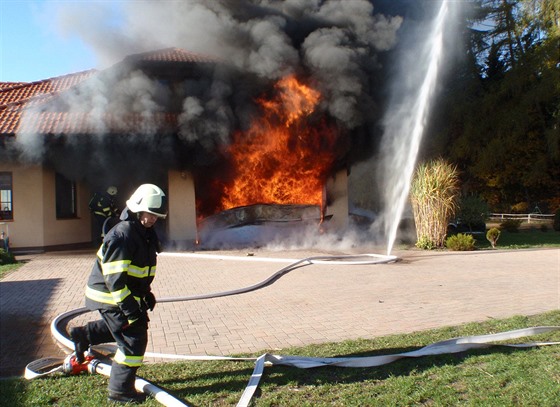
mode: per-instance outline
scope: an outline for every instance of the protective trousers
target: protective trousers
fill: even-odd
[[[144,317],[130,325],[126,316],[119,310],[99,310],[102,319],[88,323],[85,328],[90,344],[93,345],[116,341],[118,349],[114,358],[112,365],[108,388],[110,392],[121,394],[129,394],[135,392],[134,383],[137,369],[141,366],[147,345],[148,337],[148,318],[146,312],[144,312]]]

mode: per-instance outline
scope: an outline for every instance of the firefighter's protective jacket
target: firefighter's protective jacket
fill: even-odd
[[[157,235],[153,228],[145,228],[139,221],[136,215],[126,208],[121,215],[121,221],[109,231],[97,253],[97,259],[94,265],[87,284],[86,293],[86,307],[91,310],[120,308],[126,317],[135,317],[145,307],[143,300],[147,293],[151,291],[150,286],[154,278],[156,270],[156,257],[160,247]]]
[[[115,205],[114,201],[112,197],[106,193],[99,193],[95,192],[88,205],[91,211],[94,215],[106,218],[111,217],[118,217],[118,210]]]

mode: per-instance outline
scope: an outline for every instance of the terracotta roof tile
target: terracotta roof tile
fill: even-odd
[[[213,63],[217,62],[217,59],[210,56],[191,52],[178,48],[167,48],[165,49],[130,55],[126,57],[124,61],[133,62],[141,61],[158,62],[169,62],[192,63]]]
[[[108,114],[96,122],[92,121],[89,113],[63,112],[27,112],[25,128],[20,128],[20,121],[25,109],[34,106],[43,104],[56,97],[61,93],[91,77],[99,71],[89,70],[34,82],[2,82],[0,88],[0,142],[2,137],[11,136],[19,132],[37,132],[41,134],[53,133],[80,134],[104,132],[111,133],[136,133],[141,134],[156,129],[160,131],[177,125],[178,117],[177,113],[157,113],[148,117],[137,114],[129,114],[118,117]],[[168,48],[155,51],[131,55],[125,58],[123,62],[153,62],[199,64],[215,63],[216,59],[177,48]]]
[[[25,121],[25,127],[21,126],[16,127],[16,133],[62,134],[128,133],[135,134],[152,134],[156,132],[160,132],[177,127],[178,114],[172,113],[156,113],[148,117],[141,114],[128,114],[119,116],[111,114],[104,114],[102,118],[93,120],[88,112],[28,112]]]
[[[15,109],[11,108],[13,109],[8,109],[0,110],[0,137],[4,135],[15,134],[16,130],[18,126],[21,113],[19,109]]]
[[[19,83],[14,86],[2,87],[0,90],[0,109],[1,107],[11,103],[21,103],[26,101],[35,96],[58,92],[68,89],[68,88],[77,84],[90,77],[98,71],[94,70],[89,70],[76,73],[29,83]]]
[[[0,90],[8,88],[15,87],[21,85],[26,84],[26,82],[0,82]]]
[[[24,83],[15,83],[11,82],[12,86],[2,86],[0,89],[0,135],[8,135],[15,134],[18,128],[23,109],[43,102],[63,91],[81,82],[95,74],[96,70],[85,71],[61,76],[34,82]]]

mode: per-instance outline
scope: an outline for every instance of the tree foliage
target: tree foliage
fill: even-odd
[[[542,207],[560,196],[560,0],[477,0],[468,2],[460,24],[462,39],[460,56],[450,62],[451,69],[446,76],[432,129],[435,136],[427,148],[427,154],[446,155],[460,168],[464,193],[477,193],[495,210],[506,210],[520,202],[526,202],[530,206],[539,203]],[[548,211],[554,211],[556,207],[548,207]]]
[[[482,225],[483,229],[489,213],[488,206],[480,197],[473,195],[469,195],[463,196],[459,200],[457,217],[461,220],[461,222],[469,227],[469,232],[473,232],[473,228]]]

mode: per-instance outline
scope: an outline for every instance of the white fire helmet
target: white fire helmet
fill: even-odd
[[[137,188],[137,189],[126,202],[126,204],[130,211],[136,213],[147,212],[164,219],[167,215],[167,198],[164,192],[158,186],[151,184],[143,184]]]
[[[117,187],[115,186],[109,186],[106,191],[109,195],[113,196],[117,195],[118,191]]]

